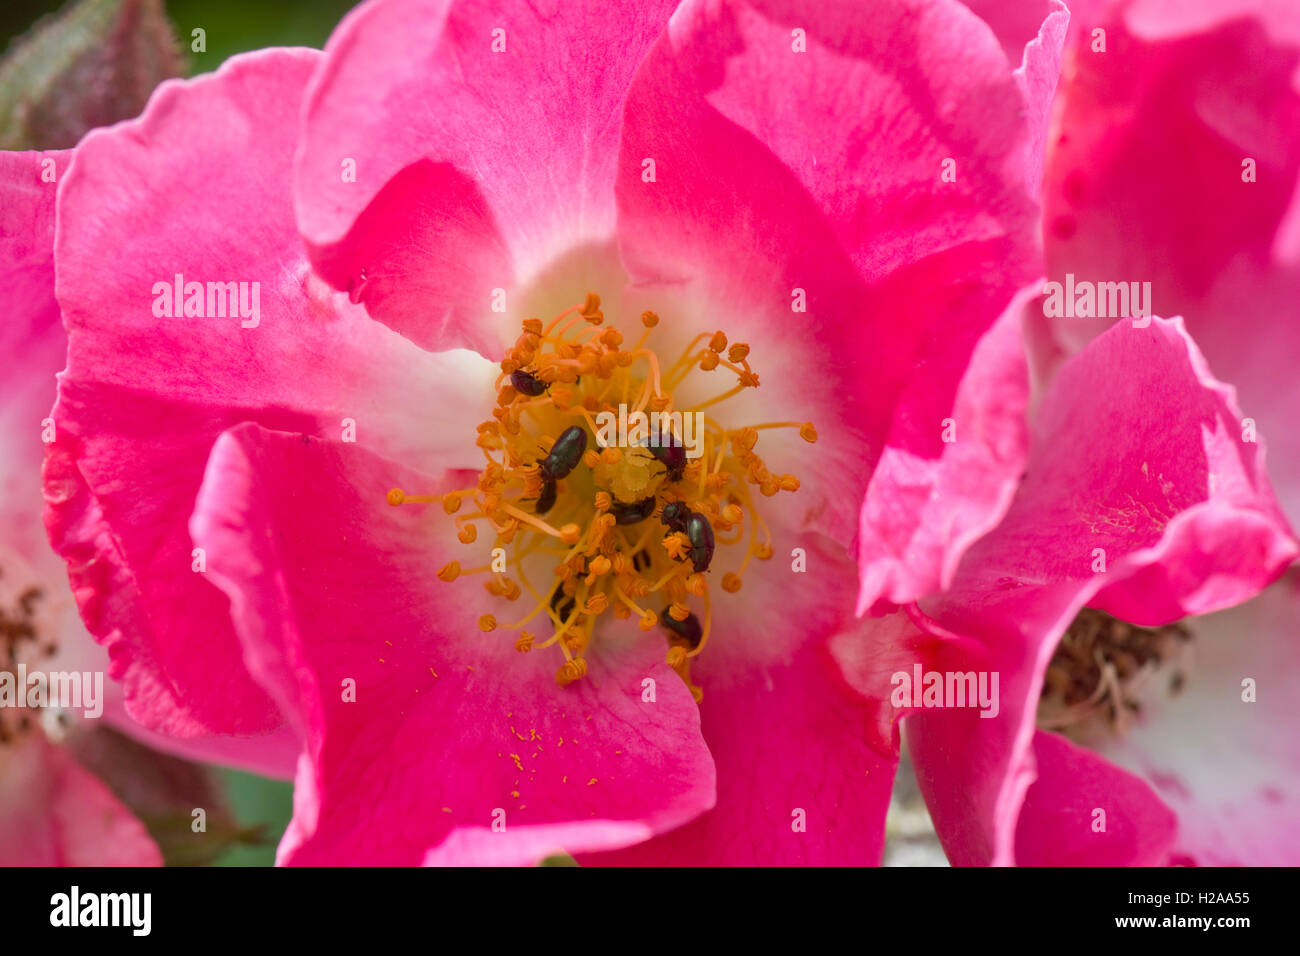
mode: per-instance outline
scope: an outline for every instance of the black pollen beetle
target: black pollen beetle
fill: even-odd
[[[542,491],[537,500],[535,508],[535,513],[539,515],[545,514],[554,506],[557,496],[557,485],[555,480],[544,478],[543,483]]]
[[[527,371],[520,369],[511,373],[510,377],[511,383],[519,393],[531,397],[539,396],[546,392],[549,386]]]
[[[609,512],[614,515],[617,525],[627,525],[639,523],[650,517],[655,510],[656,502],[654,495],[633,503],[614,501]]]
[[[542,479],[554,481],[567,477],[579,463],[586,449],[587,441],[586,433],[580,426],[571,426],[561,433],[551,448],[550,452],[540,464]]]
[[[665,504],[661,512],[660,521],[667,526],[670,532],[684,532],[686,518],[691,514],[684,502],[676,501]]]
[[[690,613],[684,621],[678,621],[671,616],[670,611],[671,605],[664,609],[660,616],[660,623],[675,636],[681,639],[692,649],[698,647],[702,638],[702,629],[698,619],[694,613]]]
[[[710,565],[715,549],[715,541],[713,529],[706,517],[698,512],[693,512],[685,519],[685,531],[690,543],[689,556],[693,563],[693,567],[696,572],[706,571]]]
[[[674,435],[668,435],[666,444],[656,444],[652,441],[648,444],[647,448],[657,461],[666,468],[665,474],[668,482],[676,482],[681,480],[687,463],[686,450],[684,445]]]

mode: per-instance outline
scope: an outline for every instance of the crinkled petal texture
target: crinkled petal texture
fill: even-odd
[[[997,407],[1007,424],[992,430],[992,449],[968,459],[967,493],[951,503],[956,515],[936,522],[924,507],[957,466],[945,456],[944,419],[953,417],[959,386],[976,350],[1015,292],[1039,267],[1030,140],[1034,138],[1025,97],[992,30],[960,4],[943,2],[833,3],[806,17],[788,3],[691,2],[681,4],[634,79],[625,114],[618,183],[620,249],[637,290],[649,300],[655,292],[754,347],[754,355],[781,355],[784,363],[759,389],[766,407],[815,421],[826,445],[805,499],[811,521],[847,546],[859,530],[861,557],[871,570],[863,600],[909,599],[939,580],[941,569],[1006,502],[1005,480],[1020,470],[1024,451],[1004,435],[1012,430],[1018,402]],[[1004,340],[987,350],[998,367],[985,377],[1014,384]],[[989,441],[991,435],[976,427],[969,440]]]
[[[1146,329],[1118,323],[1064,365],[1039,407],[1026,479],[1002,524],[967,553],[950,591],[924,608],[939,638],[926,667],[941,671],[986,671],[999,675],[1000,706],[996,717],[983,717],[977,709],[920,709],[906,718],[904,733],[942,842],[955,863],[1065,862],[1154,863],[1168,855],[1173,830],[1167,810],[1149,786],[1065,742],[1035,734],[1035,717],[1044,672],[1061,634],[1085,603],[1137,625],[1157,625],[1227,607],[1249,598],[1276,577],[1296,553],[1296,545],[1265,478],[1259,445],[1244,440],[1232,389],[1216,382],[1178,320],[1155,319]],[[1107,811],[1106,831],[1093,830],[1093,807]]]
[[[294,818],[279,849],[279,862],[301,864],[528,864],[560,849],[575,852],[624,846],[681,824],[713,805],[715,770],[700,734],[697,707],[681,680],[665,665],[659,641],[608,641],[592,647],[587,677],[568,688],[559,687],[544,653],[518,654],[509,638],[479,632],[475,621],[487,602],[464,599],[469,581],[440,582],[437,569],[464,553],[439,505],[389,507],[385,492],[395,486],[441,493],[457,483],[412,472],[356,446],[270,431],[248,424],[222,435],[214,448],[192,523],[195,540],[208,551],[210,577],[227,593],[251,669],[303,735],[305,748],[296,783]],[[519,606],[497,599],[500,618],[521,614]]]
[[[65,366],[67,341],[55,293],[54,247],[56,190],[72,158],[72,151],[0,153],[0,270],[10,308],[8,319],[0,330],[0,346],[12,365],[0,406],[0,570],[5,580],[0,592],[7,601],[31,585],[43,591],[38,608],[41,633],[58,645],[57,656],[29,662],[47,669],[107,671],[107,656],[88,635],[67,584],[67,567],[51,549],[40,516],[42,468],[50,410],[55,401],[57,373]],[[280,753],[205,737],[182,742],[152,733],[126,716],[120,686],[112,681],[105,686],[104,718],[120,729],[151,744],[193,759],[212,759],[271,772],[293,767],[295,739],[289,734],[279,735]]]
[[[1103,756],[1145,778],[1178,817],[1178,834],[1174,844],[1173,861],[1201,865],[1300,865],[1300,744],[1294,731],[1300,718],[1300,699],[1294,691],[1294,676],[1300,666],[1300,647],[1295,640],[1300,613],[1300,577],[1292,571],[1247,604],[1187,623],[1193,634],[1191,673],[1180,694],[1148,703],[1130,734],[1098,749]]]
[[[1088,24],[1106,30],[1106,52],[1093,52],[1091,29],[1081,30],[1069,55],[1056,128],[1051,139],[1045,193],[1045,239],[1050,279],[1149,283],[1154,314],[1181,315],[1218,376],[1238,386],[1243,410],[1269,439],[1269,471],[1292,522],[1300,521],[1300,429],[1294,428],[1294,412],[1300,405],[1300,382],[1294,373],[1294,356],[1300,352],[1300,4],[1143,1],[1119,4]],[[1075,347],[1109,323],[1064,317],[1058,321],[1059,338]]]
[[[366,316],[313,277],[294,222],[290,192],[291,160],[301,93],[321,54],[305,50],[272,50],[231,59],[216,74],[160,86],[141,119],[87,135],[62,186],[55,254],[57,290],[69,337],[68,368],[61,377],[55,419],[58,439],[47,447],[45,484],[49,538],[66,560],[87,627],[110,651],[112,675],[124,683],[131,715],[154,730],[184,737],[212,733],[265,736],[283,724],[274,703],[247,675],[224,597],[210,582],[186,528],[212,443],[222,430],[247,419],[341,439],[416,461],[473,462],[472,438],[458,423],[453,394],[490,388],[490,365],[470,354],[431,356]]]
[[[97,778],[81,767],[65,749],[52,745],[38,732],[0,750],[0,866],[162,866],[161,852],[142,825]]]
[[[429,349],[467,345],[499,358],[506,326],[492,310],[494,293],[530,284],[564,251],[612,242],[616,223],[613,190],[622,106],[631,77],[673,9],[671,0],[618,4],[597,0],[544,4],[482,0],[374,0],[345,18],[326,45],[327,61],[309,88],[296,167],[295,198],[301,228],[321,275],[365,304],[370,313]],[[594,288],[597,276],[580,264],[577,278]],[[346,165],[354,164],[355,177],[342,175]]]

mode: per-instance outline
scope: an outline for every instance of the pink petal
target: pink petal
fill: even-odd
[[[962,0],[993,30],[1004,49],[1031,114],[1031,134],[1026,160],[1029,179],[1036,190],[1041,184],[1041,158],[1044,154],[1050,114],[1060,72],[1062,48],[1078,2],[1072,2],[1069,9],[1059,0]]]
[[[857,610],[864,613],[880,595],[903,602],[948,586],[965,551],[1001,519],[1014,496],[1028,452],[1028,433],[1024,422],[1029,388],[1022,333],[1022,313],[1036,291],[1031,287],[1013,298],[1005,313],[975,346],[967,372],[961,377],[950,418],[954,441],[944,443],[935,458],[921,457],[893,444],[885,449],[861,507],[858,555],[862,580]]]
[[[52,745],[38,732],[0,749],[0,866],[162,866],[162,855],[144,827],[99,780],[80,767],[64,749]]]
[[[1300,349],[1300,257],[1294,254],[1300,198],[1300,7],[1293,3],[1147,0],[1125,5],[1092,20],[1072,48],[1046,177],[1045,232],[1050,279],[1073,273],[1078,281],[1150,281],[1154,314],[1182,315],[1217,375],[1239,387],[1242,408],[1268,440],[1270,472],[1292,522],[1300,521],[1300,431],[1293,426],[1300,393],[1292,358]],[[1061,338],[1075,347],[1106,325],[1103,320],[1057,319]],[[1091,27],[1106,30],[1107,52],[1092,53]],[[1243,182],[1243,160],[1254,160],[1256,182]]]
[[[925,609],[953,639],[939,644],[930,670],[985,670],[1000,674],[1000,716],[982,719],[975,710],[923,710],[907,718],[905,735],[945,849],[954,863],[1012,862],[1014,831],[1026,790],[1035,777],[1031,746],[1043,672],[1061,634],[1085,603],[1137,624],[1158,624],[1238,603],[1260,590],[1296,555],[1296,547],[1263,474],[1259,448],[1242,440],[1232,389],[1215,382],[1179,322],[1156,319],[1146,330],[1118,323],[1063,367],[1038,412],[1026,481],[1002,524],[967,553],[949,593]],[[1092,573],[1097,548],[1105,550],[1106,573]]]
[[[1146,782],[1058,735],[1039,731],[1033,737],[1033,756],[1037,777],[1025,796],[1015,832],[1016,864],[1031,866],[1149,866],[1166,864],[1179,821]]]
[[[897,763],[898,739],[892,725],[879,723],[878,698],[860,695],[847,681],[831,651],[844,629],[852,629],[860,643],[877,642],[886,636],[879,622],[855,620],[851,606],[856,584],[853,563],[829,540],[805,533],[796,537],[781,527],[774,529],[777,558],[750,564],[743,590],[734,596],[722,592],[713,599],[713,630],[691,673],[705,693],[700,708],[704,735],[717,766],[717,807],[679,829],[627,850],[583,858],[582,863],[649,865],[878,865],[883,851],[885,817]],[[793,543],[805,548],[808,573],[796,576],[782,557]]]
[[[456,463],[477,458],[456,406],[462,388],[486,395],[491,366],[474,356],[429,356],[334,295],[312,276],[293,219],[288,181],[299,97],[319,53],[276,50],[233,58],[215,74],[161,86],[141,119],[87,135],[60,192],[57,290],[71,338],[55,416],[59,435],[45,463],[50,537],[66,561],[89,630],[110,649],[113,676],[125,684],[130,714],[152,729],[183,737],[215,732],[255,735],[271,731],[282,722],[270,699],[248,679],[223,596],[192,568],[192,543],[185,528],[211,444],[224,427],[249,419],[338,438],[351,420],[359,442],[387,453]],[[260,282],[260,322],[244,329],[240,318],[155,318],[153,287],[178,273],[194,281]]]
[[[713,766],[700,736],[698,710],[680,679],[665,666],[660,642],[611,640],[593,647],[587,677],[563,689],[554,680],[559,655],[515,653],[511,637],[479,632],[475,619],[490,609],[504,622],[528,609],[489,596],[471,580],[443,583],[436,572],[450,558],[465,559],[468,549],[449,539],[451,522],[438,505],[390,507],[384,497],[391,487],[436,494],[451,487],[346,444],[314,441],[244,425],[223,436],[214,450],[192,524],[196,539],[209,549],[211,576],[227,594],[252,670],[302,733],[306,750],[298,771],[294,819],[279,850],[284,863],[532,863],[553,850],[581,851],[621,846],[678,825],[713,805]],[[642,701],[644,680],[656,682],[656,703]],[[346,679],[355,680],[356,701],[342,700]],[[504,812],[505,832],[491,829],[497,810]]]
[[[44,450],[41,433],[55,398],[55,377],[65,361],[66,341],[54,293],[53,241],[56,189],[72,157],[71,151],[45,152],[0,152],[0,277],[5,287],[6,319],[0,326],[0,353],[6,357],[5,389],[0,406],[0,541],[20,555],[26,563],[43,571],[52,568],[62,576],[50,552],[40,520],[40,471]],[[43,181],[43,174],[53,175],[55,181]]]
[[[338,289],[349,289],[373,314],[426,348],[470,345],[494,357],[501,351],[507,323],[490,323],[493,290],[526,286],[564,254],[610,242],[614,228],[613,182],[623,97],[635,68],[673,10],[668,0],[623,4],[564,2],[544,12],[524,2],[451,4],[448,0],[389,0],[363,5],[346,18],[326,45],[326,62],[309,89],[294,182],[299,223],[319,271]],[[340,164],[355,160],[355,182],[344,181]]]
[[[911,474],[922,473],[945,451],[940,434],[976,345],[1037,267],[1037,216],[1026,99],[990,29],[959,4],[900,1],[864,8],[845,2],[800,18],[782,5],[685,2],[635,78],[625,114],[618,183],[620,248],[639,290],[671,290],[705,322],[786,361],[763,381],[764,401],[791,417],[811,418],[836,458],[820,466],[809,511],[820,529],[849,544],[872,469],[887,447],[919,463]],[[906,499],[910,519],[918,494],[896,487],[887,470],[872,493],[881,501]],[[931,548],[911,562],[918,576],[938,578]],[[957,181],[942,182],[943,163],[957,161]],[[655,181],[645,179],[647,158],[655,161]],[[808,311],[791,311],[803,294]],[[971,482],[994,486],[1001,475]]]

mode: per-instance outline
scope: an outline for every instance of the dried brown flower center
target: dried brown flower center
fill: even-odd
[[[1152,693],[1178,694],[1186,679],[1191,632],[1180,624],[1151,628],[1134,626],[1096,609],[1084,608],[1062,638],[1047,669],[1037,715],[1037,726],[1077,736],[1100,730],[1110,734],[1122,734],[1142,709],[1142,698]]]

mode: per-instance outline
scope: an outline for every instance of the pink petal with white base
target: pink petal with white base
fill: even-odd
[[[496,357],[508,331],[492,310],[494,290],[527,286],[564,253],[610,242],[614,233],[614,168],[623,98],[635,69],[673,10],[668,0],[623,5],[585,0],[560,4],[545,12],[522,2],[450,2],[446,0],[374,0],[351,13],[329,39],[326,63],[309,89],[294,180],[299,223],[319,271],[337,288],[348,290],[377,317],[428,349],[471,346]],[[356,163],[354,182],[341,175],[347,162]]]
[[[880,621],[857,621],[851,613],[856,583],[852,561],[828,538],[777,530],[778,555],[797,543],[805,551],[810,573],[797,574],[779,557],[747,573],[745,589],[735,596],[722,594],[715,604],[715,629],[691,674],[705,690],[700,707],[703,732],[717,766],[718,806],[680,829],[624,851],[583,858],[582,863],[649,865],[878,865],[884,846],[884,819],[897,765],[898,735],[889,723],[879,723],[878,697],[861,695],[847,680],[831,649],[849,629],[859,643],[876,643],[886,635]]]
[[[91,133],[82,143],[60,193],[57,292],[69,333],[69,355],[54,416],[58,432],[46,462],[47,523],[52,541],[67,561],[86,625],[110,651],[113,676],[124,683],[131,715],[152,729],[181,737],[216,732],[258,736],[282,723],[270,699],[248,678],[225,601],[198,567],[186,526],[212,441],[225,427],[250,419],[339,438],[351,426],[359,443],[393,454],[473,461],[472,435],[438,423],[458,419],[452,397],[465,388],[487,389],[491,367],[474,356],[429,356],[328,291],[311,273],[294,224],[288,181],[299,98],[319,53],[274,50],[233,58],[214,74],[161,86],[140,119]],[[250,308],[253,282],[260,289],[258,316],[159,316],[155,311],[178,273],[187,281],[245,283]]]
[[[907,718],[905,735],[945,849],[955,863],[1010,863],[1024,794],[1036,776],[1032,745],[1043,673],[1061,635],[1083,605],[1092,604],[1132,623],[1154,625],[1221,608],[1246,599],[1268,584],[1296,554],[1296,546],[1264,476],[1259,446],[1241,440],[1240,417],[1230,390],[1212,379],[1180,323],[1157,319],[1145,330],[1117,324],[1064,366],[1042,404],[1035,426],[1027,477],[1004,522],[967,554],[951,591],[925,608],[945,633],[961,636],[941,646],[930,666],[938,670],[985,670],[1000,674],[1001,714],[990,720],[971,710],[922,710]]]
[[[1197,865],[1294,866],[1300,864],[1300,747],[1294,730],[1300,717],[1300,702],[1292,685],[1300,663],[1300,648],[1296,640],[1300,619],[1300,579],[1293,570],[1249,603],[1186,623],[1193,635],[1190,671],[1179,695],[1147,701],[1135,725],[1124,738],[1099,748],[1104,757],[1147,779],[1178,817],[1179,831],[1174,847],[1174,860]]]
[[[213,453],[192,524],[196,539],[209,549],[211,574],[228,596],[251,667],[301,732],[306,750],[298,771],[294,819],[279,850],[280,863],[532,863],[556,849],[575,852],[621,846],[681,824],[714,804],[713,766],[699,733],[699,713],[686,687],[664,663],[660,642],[608,642],[591,648],[587,677],[565,689],[541,654],[517,654],[510,640],[478,629],[476,608],[438,577],[438,567],[462,553],[438,505],[390,507],[384,497],[393,486],[440,492],[443,484],[349,445],[314,441],[245,425],[221,437]],[[519,606],[485,596],[502,620]],[[647,678],[658,687],[654,703],[642,699]],[[347,700],[347,681],[355,682],[355,700]]]
[[[782,3],[692,3],[681,4],[634,80],[625,115],[618,184],[620,248],[638,290],[675,289],[733,337],[788,358],[779,375],[765,379],[763,401],[787,417],[813,419],[837,458],[808,483],[808,510],[819,529],[848,545],[864,492],[875,501],[907,499],[908,519],[918,507],[915,487],[899,489],[886,472],[870,490],[871,471],[888,447],[920,463],[907,482],[939,485],[943,444],[940,433],[977,344],[1002,313],[1013,292],[1037,270],[1037,220],[1025,98],[992,31],[956,2],[892,2],[871,7],[837,3],[805,19]],[[898,583],[877,588],[892,600],[911,599],[919,584],[939,577],[932,549],[925,548]],[[967,528],[981,525],[998,504],[994,493],[971,505]],[[972,484],[992,486],[1020,469],[1014,460]],[[942,561],[955,560],[965,535],[941,545]],[[897,542],[883,538],[876,546],[894,561]],[[943,180],[948,159],[960,169],[954,182]]]

